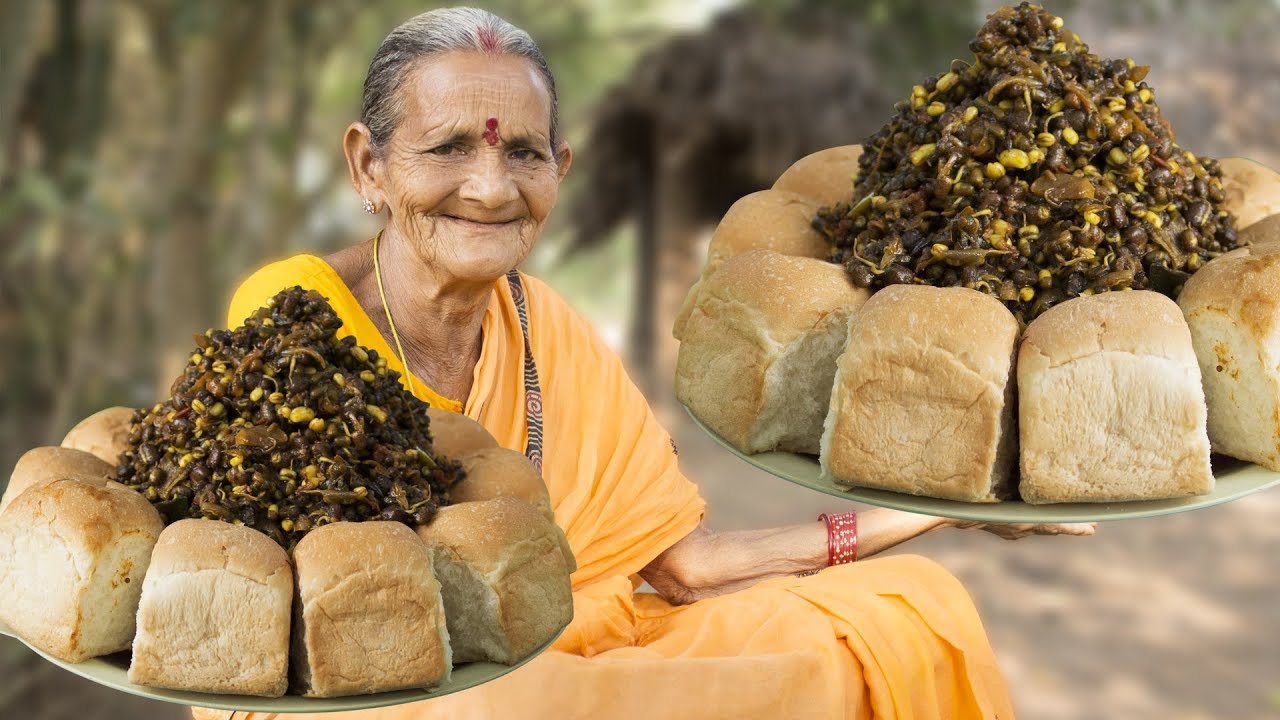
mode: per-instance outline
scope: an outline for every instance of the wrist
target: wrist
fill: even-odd
[[[827,566],[850,563],[858,560],[858,517],[855,511],[831,514],[825,513],[818,517],[825,523],[827,534]]]

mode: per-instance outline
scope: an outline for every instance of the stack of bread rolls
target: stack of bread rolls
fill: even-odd
[[[1206,494],[1215,486],[1209,463],[1211,449],[1280,471],[1280,309],[1280,175],[1248,160],[1222,160],[1227,209],[1238,217],[1242,241],[1252,245],[1216,258],[1189,279],[1178,303],[1150,291],[1115,292],[1066,300],[1022,328],[1001,302],[977,290],[910,285],[887,287],[869,298],[846,279],[843,268],[828,263],[810,225],[794,217],[806,208],[846,201],[860,150],[849,145],[816,153],[797,162],[769,190],[746,196],[733,206],[716,232],[706,266],[678,319],[677,395],[698,419],[746,454],[777,450],[818,454],[823,474],[836,483],[969,502],[992,502],[1019,497],[1029,503],[1128,501]]]
[[[0,620],[31,645],[70,663],[131,649],[130,682],[177,690],[276,697],[290,691],[310,697],[331,697],[435,686],[448,678],[454,663],[481,661],[516,664],[553,638],[572,618],[570,576],[576,562],[564,534],[555,523],[545,483],[533,465],[519,452],[503,449],[481,425],[459,414],[429,410],[436,452],[457,458],[468,474],[432,524],[414,529],[398,522],[335,522],[310,531],[290,554],[257,530],[216,520],[185,518],[166,527],[156,509],[139,493],[114,481],[116,462],[128,444],[131,409],[111,407],[76,425],[59,448],[36,448],[19,459],[0,503],[0,581],[7,590],[0,600]]]

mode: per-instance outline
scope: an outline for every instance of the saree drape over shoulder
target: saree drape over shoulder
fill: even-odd
[[[634,592],[634,575],[699,524],[704,507],[696,486],[681,474],[672,442],[615,355],[565,301],[538,280],[521,275],[526,294],[530,348],[540,381],[543,404],[543,471],[555,514],[578,560],[573,577],[575,619],[549,651],[508,675],[473,689],[416,704],[322,717],[334,720],[430,720],[473,718],[897,718],[920,720],[975,718],[1013,720],[1007,689],[974,606],[959,581],[933,562],[914,556],[898,556],[833,567],[810,577],[770,579],[746,590],[685,606],[672,606],[656,595]],[[458,402],[439,397],[415,377],[414,388],[422,400],[466,414],[483,424],[504,446],[524,451],[527,437],[524,379],[524,339],[510,284],[499,280],[483,320],[483,343],[470,397]],[[232,301],[227,323],[233,328],[279,290],[298,284],[325,294],[345,324],[341,331],[386,357],[391,368],[404,372],[399,360],[334,270],[318,257],[303,255],[269,265],[244,282]],[[196,711],[197,717],[228,718],[226,711]],[[250,713],[255,720],[276,716]]]

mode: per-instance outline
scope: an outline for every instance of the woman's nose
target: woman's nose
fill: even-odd
[[[492,209],[500,207],[517,199],[519,193],[515,182],[505,162],[504,155],[500,151],[480,153],[460,191],[463,199],[475,202]]]

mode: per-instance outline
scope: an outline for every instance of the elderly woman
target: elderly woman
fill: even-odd
[[[393,31],[378,48],[365,81],[361,121],[348,127],[343,141],[352,181],[368,212],[387,216],[379,236],[322,258],[304,254],[267,266],[244,283],[232,302],[228,321],[234,326],[277,291],[297,283],[326,295],[358,341],[385,356],[412,392],[432,405],[465,414],[483,424],[504,446],[524,451],[543,471],[555,513],[577,557],[574,621],[549,651],[518,671],[478,688],[422,703],[360,713],[359,718],[748,718],[752,717],[1013,718],[1007,691],[975,609],[958,581],[927,559],[903,556],[849,564],[952,521],[879,509],[816,523],[762,531],[715,533],[700,527],[704,506],[696,486],[681,474],[671,441],[614,355],[572,309],[546,285],[515,270],[535,246],[574,156],[558,131],[555,83],[544,58],[527,34],[483,10],[456,8],[423,13]],[[1087,534],[1090,526],[982,526],[1009,538],[1035,532]],[[658,593],[634,593],[639,577]]]

